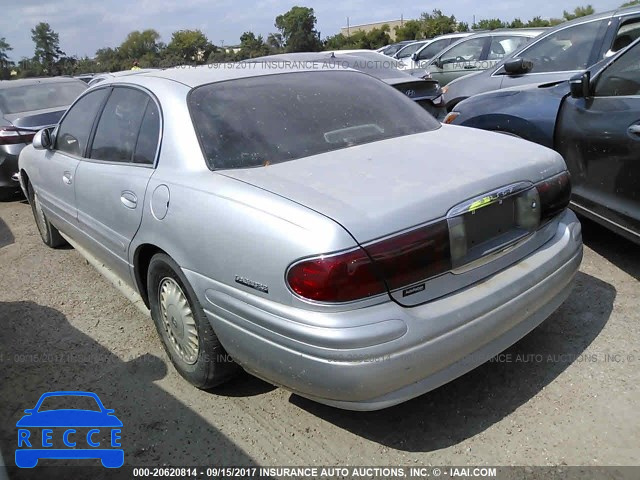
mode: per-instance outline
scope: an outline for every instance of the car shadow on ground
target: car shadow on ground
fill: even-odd
[[[581,217],[580,219],[583,229],[583,238],[584,244],[625,272],[640,281],[640,246],[634,243],[591,220]]]
[[[309,412],[355,434],[389,447],[407,452],[429,452],[453,446],[482,432],[503,419],[536,395],[573,363],[582,361],[585,350],[599,334],[609,319],[616,294],[615,288],[609,284],[583,273],[578,273],[574,289],[570,297],[550,318],[504,353],[511,356],[495,358],[456,380],[422,396],[398,406],[375,412],[349,412],[321,405],[295,395],[291,395],[291,402]]]
[[[133,475],[130,469],[104,469],[98,460],[41,460],[34,469],[19,469],[14,466],[14,452],[17,447],[17,434],[16,423],[24,414],[24,409],[33,408],[41,395],[46,392],[63,390],[90,391],[98,395],[106,408],[115,409],[115,414],[122,422],[122,445],[125,455],[125,466],[198,465],[233,465],[256,466],[255,462],[240,448],[196,413],[154,383],[166,376],[167,368],[164,360],[149,354],[130,359],[115,355],[84,333],[73,327],[60,311],[30,302],[0,302],[0,447],[12,479],[35,478],[68,479],[129,478]]]
[[[0,248],[13,244],[15,242],[15,238],[11,230],[2,218],[0,218]]]

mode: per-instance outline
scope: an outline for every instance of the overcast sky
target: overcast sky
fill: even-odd
[[[474,14],[477,19],[497,17],[508,20],[518,17],[525,20],[537,15],[544,18],[561,17],[563,9],[571,10],[590,1],[537,2],[528,0],[452,0],[437,2],[424,2],[413,0],[341,0],[304,2],[284,0],[137,0],[106,0],[101,2],[90,0],[4,0],[0,20],[0,35],[14,48],[9,57],[16,61],[25,56],[32,57],[34,48],[30,31],[40,21],[48,22],[59,35],[61,48],[69,55],[93,56],[97,48],[118,46],[130,31],[154,28],[160,33],[163,41],[168,43],[172,32],[181,29],[201,29],[214,44],[237,44],[242,33],[249,30],[265,36],[277,30],[273,24],[276,16],[285,12],[295,5],[313,7],[318,21],[317,28],[321,33],[322,38],[339,32],[349,19],[351,25],[403,18],[408,19],[417,18],[421,12],[439,8],[447,15],[454,14],[459,21],[472,23]],[[592,0],[591,3],[598,12],[614,9],[626,0]]]

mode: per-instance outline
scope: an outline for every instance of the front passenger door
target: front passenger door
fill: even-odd
[[[91,240],[91,248],[94,254],[99,257],[122,279],[131,281],[128,259],[128,248],[141,223],[146,187],[153,173],[160,134],[160,113],[155,101],[146,91],[134,87],[116,86],[107,101],[96,127],[88,157],[79,164],[76,175],[76,193],[78,209],[78,221],[81,229]]]
[[[572,176],[573,190],[573,201],[599,219],[608,222],[622,234],[629,233],[640,235],[640,42],[606,68],[594,81],[592,97],[579,99],[568,97],[561,109],[556,134],[558,149],[565,158]]]
[[[480,71],[482,62],[483,54],[489,41],[489,37],[472,38],[464,41],[452,47],[444,52],[440,58],[439,65],[433,64],[430,69],[432,78],[444,86],[456,78]]]

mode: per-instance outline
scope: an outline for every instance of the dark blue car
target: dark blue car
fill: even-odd
[[[447,123],[490,130],[520,137],[554,149],[563,155],[572,176],[573,191],[571,205],[577,212],[640,244],[640,39],[620,52],[567,81],[499,90],[474,96],[458,104],[445,120]]]
[[[95,392],[61,391],[43,394],[34,408],[25,410],[26,415],[17,422],[18,434],[18,448],[15,453],[16,466],[23,468],[34,468],[40,459],[99,459],[106,468],[118,468],[124,464],[124,453],[120,444],[122,422],[114,415],[114,410],[106,409]],[[53,408],[61,405],[74,408]],[[108,440],[104,441],[105,434]],[[56,448],[64,445],[65,448]]]

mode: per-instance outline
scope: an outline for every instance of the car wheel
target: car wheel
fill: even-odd
[[[28,187],[29,202],[31,206],[37,228],[44,243],[52,248],[56,248],[66,244],[67,243],[56,228],[49,222],[42,208],[37,194],[29,182]]]
[[[148,271],[147,284],[151,314],[166,351],[175,367],[182,376],[196,387],[206,389],[216,386],[230,379],[239,368],[226,352],[215,334],[194,292],[177,263],[166,254],[156,254],[151,260]]]

